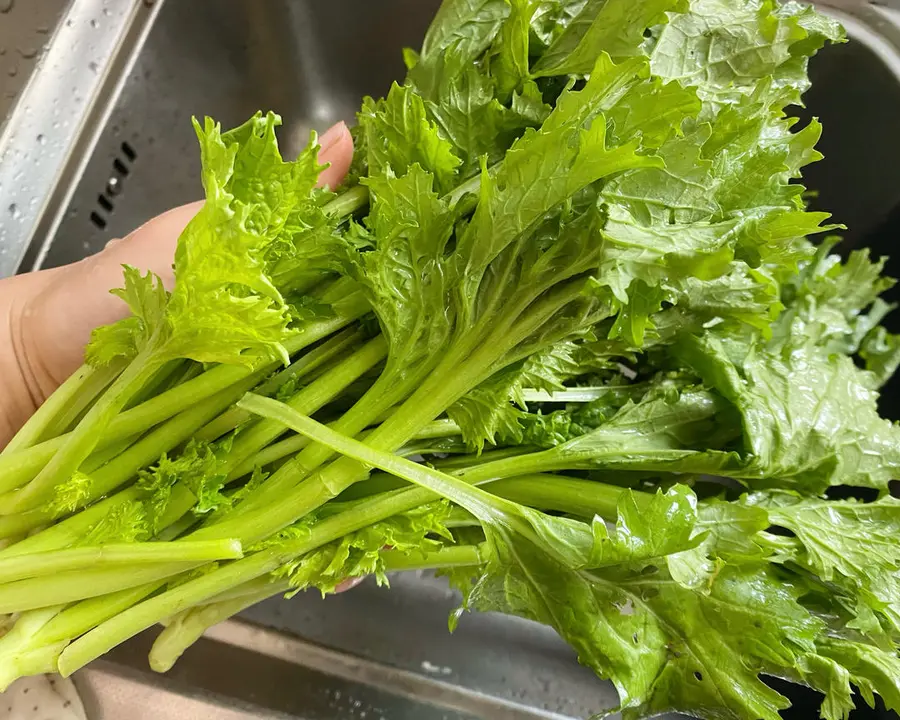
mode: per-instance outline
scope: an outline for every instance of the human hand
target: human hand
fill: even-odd
[[[158,274],[169,289],[173,283],[172,262],[176,241],[184,228],[202,206],[202,202],[195,202],[169,211],[153,219],[123,239],[113,241],[101,252],[74,264],[0,280],[0,449],[4,446],[37,408],[83,361],[83,352],[93,329],[125,316],[128,310],[123,301],[108,292],[122,285],[122,265],[126,264]],[[320,162],[331,164],[319,177],[320,184],[335,187],[347,173],[353,153],[352,139],[346,125],[338,123],[320,137]]]

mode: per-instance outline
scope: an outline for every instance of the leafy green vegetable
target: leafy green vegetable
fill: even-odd
[[[845,720],[859,696],[900,710],[900,515],[889,484],[900,474],[900,429],[877,414],[878,391],[900,364],[900,342],[881,324],[893,308],[880,297],[894,283],[864,250],[838,258],[829,215],[806,208],[802,169],[818,159],[819,122],[800,126],[790,113],[808,87],[807,62],[824,44],[845,39],[839,24],[798,3],[752,0],[443,0],[419,52],[405,50],[408,75],[380,99],[364,98],[354,130],[355,158],[339,193],[319,188],[315,138],[292,162],[282,159],[275,138],[278,117],[259,114],[233,131],[196,123],[207,202],[179,240],[171,295],[154,276],[127,267],[121,296],[131,316],[95,333],[83,369],[51,399],[0,457],[0,564],[10,575],[0,586],[0,609],[21,614],[0,643],[0,683],[53,668],[67,675],[156,622],[169,622],[150,653],[152,668],[165,671],[211,625],[269,596],[315,588],[326,595],[367,574],[386,584],[388,570],[439,567],[464,595],[461,610],[504,612],[545,623],[573,646],[581,661],[618,690],[619,706],[595,709],[631,720],[673,711],[711,720],[776,720],[789,701],[764,681],[779,676],[823,692],[822,718]],[[865,501],[832,498],[853,486],[869,491]],[[50,572],[105,555],[112,557],[80,571]]]

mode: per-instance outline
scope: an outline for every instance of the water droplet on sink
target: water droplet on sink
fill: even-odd
[[[36,138],[37,142],[41,145],[45,145],[46,143],[46,137],[42,134],[38,134]]]
[[[14,220],[18,220],[20,216],[20,212],[16,203],[9,204],[8,211]]]
[[[99,22],[95,19],[91,19],[90,22],[90,26],[95,29],[99,27]]]
[[[15,4],[15,0],[0,0],[0,13],[4,14],[11,12]]]
[[[5,55],[7,51],[5,47],[0,47],[0,56],[4,56]]]
[[[38,49],[34,47],[30,47],[26,48],[19,48],[18,51],[21,57],[25,59],[32,59],[36,57],[38,53]]]
[[[8,73],[7,73],[10,77],[14,77],[17,75],[18,71],[18,67],[17,65],[13,65],[8,69]]]
[[[98,71],[98,65],[96,62],[92,61],[88,63],[88,67],[95,75]]]
[[[109,17],[110,15],[111,14],[109,9],[105,7],[102,10],[103,15]]]

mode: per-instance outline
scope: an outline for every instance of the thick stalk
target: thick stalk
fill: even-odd
[[[0,551],[0,558],[14,557],[31,553],[53,550],[69,547],[83,540],[86,534],[118,506],[142,500],[142,492],[138,487],[132,486],[91,506],[77,514],[63,520],[38,533],[24,539]],[[196,503],[196,497],[182,484],[176,483],[172,489],[166,509],[158,522],[158,528],[164,529],[170,526],[187,513]],[[11,516],[7,518],[0,518],[0,536],[8,529],[2,525],[4,520],[11,520],[21,516]],[[22,515],[34,515],[34,511]]]
[[[240,542],[236,540],[141,542],[79,547],[24,555],[0,559],[0,584],[31,578],[40,577],[57,573],[110,566],[168,562],[182,562],[228,560],[238,559],[243,556]]]
[[[0,639],[0,692],[4,691],[12,682],[21,677],[56,672],[56,660],[66,643],[34,646],[32,641],[35,634],[60,612],[63,606],[47,607],[36,612],[26,614],[19,618],[11,630]]]
[[[33,446],[45,439],[52,436],[51,431],[62,415],[67,417],[74,412],[74,418],[107,387],[124,368],[124,363],[114,363],[106,368],[98,369],[85,365],[72,374],[58,389],[51,394],[15,435],[2,451],[0,455],[7,455]]]
[[[130,409],[171,388],[177,386],[180,382],[171,382],[175,380],[186,381],[198,375],[202,366],[199,364],[182,358],[178,358],[164,363],[153,376],[124,406],[123,410]]]
[[[562,308],[582,295],[582,282],[573,281],[564,284],[537,301],[528,300],[509,307],[496,319],[496,324],[485,323],[487,337],[483,338],[476,332],[453,346],[420,384],[412,374],[402,382],[391,374],[382,375],[370,391],[332,426],[337,431],[353,437],[398,402],[405,402],[374,430],[368,441],[374,447],[392,452],[409,440],[417,431],[443,413],[450,404],[502,366],[502,358],[551,319]],[[243,517],[268,509],[274,498],[281,498],[309,476],[333,455],[328,448],[312,443],[269,478],[225,523],[240,523]],[[345,462],[341,459],[325,470],[317,480],[330,489],[333,497],[367,474],[359,463]],[[303,516],[299,514],[291,517],[287,524]],[[528,312],[523,319],[519,317],[527,308]],[[285,525],[274,527],[273,533]]]
[[[455,385],[436,373],[432,375],[432,382],[415,394],[427,401],[424,409],[420,406],[392,416],[393,426],[388,432],[381,425],[382,441],[393,439],[399,446],[420,427],[439,415],[449,403],[496,368],[498,358],[549,320],[560,307],[573,298],[572,293],[552,293],[547,302],[539,303],[538,311],[506,337],[504,342],[480,353],[471,370],[481,369]],[[111,641],[115,644],[117,635],[127,632],[130,623],[135,628],[160,608],[165,608],[167,616],[184,608],[172,610],[181,603],[194,604],[190,597],[194,593],[202,600],[215,594],[217,582],[226,587],[237,579],[242,583],[244,573],[251,578],[267,572],[266,564],[276,560],[263,552],[211,573],[207,578],[200,578],[147,601],[116,618],[104,624],[105,630],[98,629],[91,634],[95,640],[88,641],[88,635],[70,648],[69,667],[76,667],[80,659],[87,656],[99,646]],[[366,473],[365,468],[358,463],[338,461],[327,469],[337,468],[330,477],[323,471],[300,485],[280,505],[289,506],[289,514],[282,513],[278,518],[253,518],[244,523],[248,537],[265,537],[331,498],[338,492]],[[195,536],[204,532],[214,534],[223,527],[203,528]],[[406,403],[407,407],[415,404],[411,400]],[[277,512],[280,507],[266,509]]]
[[[158,582],[84,601],[65,608],[61,605],[29,611],[21,614],[9,634],[0,641],[0,692],[14,680],[31,675],[56,673],[58,656],[71,640],[117,613],[138,602],[160,587],[164,583]]]
[[[535,474],[490,482],[484,485],[485,489],[496,495],[520,504],[544,510],[555,511],[592,519],[596,514],[607,521],[615,521],[617,514],[617,504],[625,488],[605,484],[600,482],[547,474]],[[468,481],[473,483],[473,477],[461,476]],[[635,493],[639,497],[644,495]]]
[[[242,381],[206,399],[177,415],[156,428],[90,475],[91,480],[87,492],[72,501],[66,509],[70,512],[84,507],[91,502],[105,496],[133,478],[139,470],[157,461],[161,455],[187,440],[197,430],[231,405],[245,392],[255,387],[265,371],[258,371]],[[46,520],[56,519],[55,508],[47,505],[28,512],[29,517],[36,519],[41,516]],[[35,498],[41,501],[51,500],[52,496]]]
[[[186,382],[120,414],[111,421],[102,436],[97,439],[97,449],[125,439],[166,420],[206,398],[243,380],[257,371],[267,374],[279,366],[277,362],[261,360],[251,366],[219,365]],[[27,482],[53,459],[63,445],[69,441],[72,432],[35,446],[0,457],[0,493],[12,490]],[[283,343],[291,355],[340,330],[366,313],[369,307],[360,293],[341,304],[341,311],[329,318],[311,323]]]
[[[433,462],[433,466],[452,474],[456,470],[468,471],[474,467],[512,457],[520,457],[535,450],[529,446],[512,446],[493,450],[489,450],[479,454],[468,454],[438,459]]]
[[[7,515],[35,508],[57,485],[68,480],[97,445],[99,439],[111,421],[131,398],[153,375],[159,368],[159,362],[154,359],[152,351],[148,349],[138,355],[95,403],[48,463],[31,482],[21,488],[0,497],[0,514]]]
[[[369,200],[369,192],[367,187],[363,185],[356,185],[336,197],[323,207],[323,211],[327,214],[342,217],[348,216],[367,205]]]
[[[60,655],[58,667],[60,674],[67,676],[130,637],[153,625],[230,589],[271,572],[294,558],[342,536],[390,516],[416,507],[427,501],[430,494],[420,490],[416,493],[392,494],[355,506],[352,512],[342,513],[322,520],[314,525],[308,535],[261,551],[182,584],[146,600],[112,617],[75,641]]]
[[[332,400],[349,385],[387,356],[387,341],[381,336],[377,336],[343,361],[332,368],[317,380],[296,393],[288,404],[295,409],[305,408],[304,413],[311,414]],[[228,455],[228,461],[222,471],[228,476],[242,462],[269,444],[286,431],[285,425],[274,421],[263,420],[256,422],[237,436]]]
[[[288,589],[287,582],[274,582],[269,584],[271,588],[258,589],[254,592],[230,599],[201,606],[179,614],[163,630],[157,637],[152,646],[148,657],[150,668],[158,673],[166,672],[171,669],[184,652],[200,638],[206,630],[251,606]]]
[[[292,455],[303,449],[310,444],[308,439],[301,435],[293,435],[267,447],[245,461],[232,473],[229,479],[235,479],[251,473],[256,467],[263,467],[278,460]],[[422,440],[446,438],[460,435],[461,431],[458,425],[449,419],[441,419],[428,424],[413,436],[412,440]]]
[[[542,300],[523,321],[511,327],[509,321],[498,322],[497,336],[491,336],[465,361],[459,358],[464,348],[450,353],[407,400],[367,437],[366,442],[370,447],[393,453],[425,426],[444,412],[449,405],[496,370],[499,359],[553,318],[556,312],[581,294],[581,283],[570,283]],[[289,525],[318,507],[309,502],[325,503],[368,475],[367,466],[344,456],[311,476],[300,455],[281,468],[266,481],[265,490],[250,501],[256,503],[243,514],[237,513],[211,528],[200,528],[198,537],[238,537],[248,543],[259,541]],[[317,457],[330,457],[330,450],[319,447]],[[276,497],[278,503],[269,500]]]
[[[239,383],[185,411],[160,426],[94,473],[89,491],[78,502],[79,507],[107,494],[132,478],[139,469],[153,463],[164,453],[188,439],[195,431],[221,412],[257,383],[264,371],[261,370]],[[385,353],[384,341],[377,337],[342,363],[299,392],[292,402],[294,407],[305,413],[311,413],[333,398],[362,373],[382,359]],[[240,434],[229,456],[237,462],[246,455],[251,454],[286,430],[283,426],[262,421]],[[19,534],[56,518],[49,508],[39,508],[28,512],[0,518],[0,537]],[[35,537],[54,532],[53,527]],[[189,509],[180,504],[184,511]]]
[[[0,586],[0,613],[14,613],[61,604],[66,604],[135,587],[166,578],[174,574],[191,570],[206,563],[202,561],[156,563],[128,568],[108,567],[59,573],[55,575],[17,581]]]
[[[273,571],[285,563],[326,543],[391,516],[411,510],[436,499],[436,493],[421,487],[413,487],[397,492],[389,492],[354,506],[352,510],[326,518],[315,524],[308,536],[262,551],[185,583],[130,608],[111,618],[70,645],[60,658],[59,670],[64,675],[68,675],[125,640],[156,623]],[[584,498],[579,502],[573,493],[588,493],[595,489],[598,512],[611,513],[607,519],[614,519],[612,499],[612,492],[622,493],[626,489],[585,481],[577,481],[579,485],[564,493],[561,500],[545,508],[566,511],[574,506],[584,510]],[[302,487],[310,496],[304,504],[313,505],[320,499],[317,494],[324,490],[323,486],[304,483]],[[549,484],[555,478],[546,478]],[[511,480],[506,489],[513,487]]]
[[[122,611],[146,598],[165,584],[163,579],[146,584],[78,602],[70,605],[56,615],[33,636],[33,643],[35,647],[42,645],[68,642]]]
[[[334,336],[296,360],[289,366],[262,384],[257,390],[258,394],[271,396],[288,381],[304,377],[355,345],[359,341],[363,339],[363,333],[357,329],[348,328]],[[195,437],[199,440],[214,440],[235,428],[250,417],[246,412],[234,406],[200,430]]]
[[[182,613],[169,623],[155,641],[150,651],[149,658],[151,668],[158,672],[167,672],[182,655],[184,651],[200,638],[207,629],[229,618],[247,608],[270,597],[283,593],[290,589],[289,581],[279,579],[270,581],[267,577],[251,581],[237,589],[233,596],[191,609]],[[382,552],[386,572],[478,565],[483,561],[482,549],[475,545],[467,545],[442,548],[432,552],[405,554],[394,551]]]
[[[258,382],[266,370],[260,370],[243,381],[181,413],[156,429],[92,474],[91,490],[78,501],[77,507],[83,506],[95,499],[107,494],[132,478],[137,471],[158,459],[160,455],[188,439],[196,430],[222,411]],[[368,346],[330,372],[309,385],[298,394],[298,409],[309,414],[327,402],[384,355],[383,341],[375,338]],[[0,537],[12,537],[56,518],[49,508],[38,508],[27,512],[0,518]],[[232,455],[237,459],[256,450],[285,429],[264,422],[261,428],[254,427],[241,435]]]

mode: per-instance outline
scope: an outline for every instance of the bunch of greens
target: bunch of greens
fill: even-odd
[[[197,124],[207,202],[179,240],[171,295],[156,278],[126,267],[123,297],[132,316],[95,332],[83,367],[44,404],[0,456],[0,611],[17,617],[0,644],[0,684],[41,671],[69,674],[148,626],[165,621],[149,662],[164,671],[210,626],[267,597],[312,588],[331,593],[346,579],[408,568],[440,568],[463,593],[463,609],[507,612],[552,626],[619,696],[625,720],[675,710],[703,718],[774,719],[789,703],[763,679],[779,676],[822,691],[824,719],[847,718],[854,690],[900,709],[900,506],[887,487],[900,469],[900,429],[877,415],[877,391],[900,363],[900,342],[879,324],[891,308],[878,297],[891,283],[863,251],[840,260],[830,238],[815,244],[807,237],[837,228],[805,207],[799,171],[817,158],[818,122],[798,128],[785,109],[801,102],[808,58],[843,31],[807,6],[770,0],[444,0],[418,53],[406,51],[407,79],[379,100],[366,98],[359,113],[353,171],[337,193],[317,188],[316,137],[296,161],[283,161],[275,141],[276,115],[258,116],[233,131]],[[859,499],[833,499],[835,487],[858,488]]]

